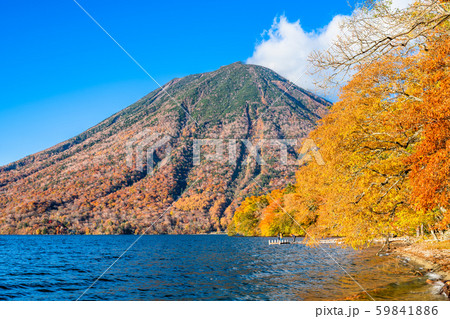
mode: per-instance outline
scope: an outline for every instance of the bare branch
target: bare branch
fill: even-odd
[[[316,67],[316,71],[326,74],[324,85],[336,84],[337,79],[343,78],[357,67],[363,64],[369,64],[399,48],[405,49],[405,53],[413,52],[422,46],[430,32],[443,25],[446,21],[450,21],[450,1],[434,0],[419,0],[404,10],[392,9],[388,0],[381,0],[374,2],[372,9],[365,6],[358,9],[346,20],[340,26],[342,32],[327,51],[323,52],[317,51],[312,53],[309,58],[310,62]]]

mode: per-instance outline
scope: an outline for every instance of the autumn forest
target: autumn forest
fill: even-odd
[[[423,235],[439,240],[449,235],[450,215],[450,2],[442,0],[420,0],[405,9],[392,9],[383,1],[367,1],[341,26],[342,34],[330,49],[312,54],[309,58],[319,85],[326,89],[340,87],[339,99],[333,104],[317,95],[305,90],[265,67],[237,62],[214,71],[175,79],[85,132],[53,147],[0,168],[0,234],[142,234],[188,234],[226,232],[230,235],[257,236],[305,236],[312,243],[319,238],[338,236],[354,247],[365,246],[380,238]],[[248,145],[262,139],[303,141],[306,137],[314,146],[301,162],[296,162],[302,144],[288,145],[286,158],[297,165],[284,165],[278,161],[279,147],[262,147],[259,154],[266,164],[252,160],[253,154]],[[236,148],[225,147],[225,158],[234,151],[235,163],[200,158],[200,165],[194,164],[193,141],[215,139],[236,143]],[[163,135],[168,137],[166,144],[159,145],[153,157],[155,167],[146,162],[138,169],[137,150],[146,151]],[[131,151],[134,155],[131,167],[127,161]],[[169,149],[172,153],[167,163],[164,158]],[[203,150],[214,151],[210,145],[204,145]]]
[[[274,236],[280,233],[304,235],[313,242],[318,238],[330,236],[343,236],[346,243],[356,247],[364,246],[381,237],[412,236],[424,232],[432,238],[442,239],[448,231],[450,223],[450,51],[450,7],[447,1],[419,1],[407,10],[391,12],[381,5],[375,5],[376,15],[363,10],[344,26],[349,32],[331,52],[315,56],[316,67],[334,71],[328,74],[328,83],[334,81],[343,72],[352,70],[352,76],[341,90],[339,99],[309,136],[315,141],[326,164],[322,166],[313,160],[297,169],[295,185],[262,195],[247,198],[236,211],[229,232],[254,236]],[[376,22],[383,19],[389,19],[392,23],[390,30],[380,30]]]

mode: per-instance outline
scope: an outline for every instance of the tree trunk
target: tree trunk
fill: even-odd
[[[386,239],[383,244],[379,251],[378,251],[376,255],[378,255],[382,252],[385,247],[387,247],[387,251],[388,251],[390,250],[390,246],[389,235],[390,234],[386,235]]]
[[[436,240],[434,241],[439,241],[439,240],[434,231],[431,227],[429,227],[430,231],[433,236],[433,238]]]

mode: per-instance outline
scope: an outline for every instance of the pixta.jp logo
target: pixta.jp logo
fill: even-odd
[[[140,172],[145,172],[149,175],[153,175],[155,169],[167,164],[171,157],[172,147],[170,143],[172,139],[170,136],[159,133],[153,133],[148,130],[144,130],[144,131],[135,136],[126,143],[127,166],[130,168]]]
[[[314,160],[319,165],[326,165],[320,153],[318,148],[312,139],[304,139],[300,151],[297,153],[295,161],[288,162],[289,154],[289,148],[294,149],[299,149],[299,141],[295,139],[261,139],[253,141],[246,139],[195,139],[193,143],[193,165],[200,165],[202,158],[207,161],[227,163],[235,165],[238,159],[237,150],[239,143],[243,144],[248,154],[248,160],[254,159],[260,165],[267,165],[266,161],[262,158],[261,153],[263,148],[274,148],[278,149],[277,161],[279,165],[303,165]]]

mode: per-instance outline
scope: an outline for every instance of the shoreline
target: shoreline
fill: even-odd
[[[409,263],[416,266],[426,274],[425,272],[434,273],[440,276],[442,280],[450,280],[450,249],[442,249],[433,247],[436,243],[419,242],[409,245],[392,247],[392,254],[404,259]]]

